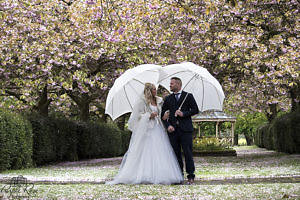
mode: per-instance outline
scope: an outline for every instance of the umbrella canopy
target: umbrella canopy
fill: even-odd
[[[128,70],[118,78],[116,80],[113,86],[109,92],[106,100],[106,104],[105,113],[109,115],[114,120],[125,113],[132,112],[133,107],[138,99],[142,97],[145,83],[153,83],[157,88],[158,84],[158,80],[162,78],[161,76],[167,76],[161,71],[162,67],[161,66],[152,64],[143,64]]]
[[[192,93],[196,101],[200,111],[211,110],[218,110],[222,111],[223,105],[223,101],[225,97],[224,93],[220,84],[206,69],[195,64],[190,62],[185,62],[178,64],[174,64],[163,67],[163,71],[169,75],[165,75],[160,79],[159,84],[166,88],[168,90],[170,90],[170,77],[179,77],[182,81],[182,89],[187,92]]]

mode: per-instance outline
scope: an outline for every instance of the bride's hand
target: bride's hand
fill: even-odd
[[[170,134],[171,133],[175,131],[175,128],[171,125],[170,125],[167,130]]]
[[[167,120],[169,117],[169,110],[167,110],[164,114],[162,118],[163,120]]]
[[[155,118],[158,114],[157,112],[152,112],[150,116],[150,120],[151,119]]]

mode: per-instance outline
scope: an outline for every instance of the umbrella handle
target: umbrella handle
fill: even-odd
[[[179,108],[177,109],[181,111],[181,108],[185,101],[189,93],[188,92],[184,99]],[[176,117],[177,117],[176,113],[175,116]]]
[[[189,93],[188,92],[184,99],[179,108],[180,111],[181,109],[181,108],[187,97]]]

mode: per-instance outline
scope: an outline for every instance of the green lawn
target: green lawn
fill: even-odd
[[[269,151],[252,146],[248,147],[246,146],[234,147],[239,152],[237,157],[194,157],[196,168],[196,178],[203,179],[217,178],[219,179],[239,177],[252,177],[271,176],[294,175],[300,175],[300,155],[291,155]],[[0,174],[0,178],[3,177],[22,175],[32,180],[59,180],[82,181],[103,181],[112,178],[117,173],[121,158],[117,158],[92,160],[77,162],[68,162],[36,168],[32,168],[21,170],[13,170],[5,171]]]
[[[196,170],[195,174],[198,181],[206,180],[205,184],[195,185],[191,186],[185,185],[170,186],[158,185],[122,185],[110,186],[102,184],[81,184],[55,185],[36,184],[37,198],[42,199],[247,199],[280,199],[284,197],[292,199],[300,198],[300,183],[280,183],[238,184],[234,184],[224,181],[223,184],[209,184],[209,180],[219,180],[241,178],[254,178],[269,177],[296,176],[300,176],[300,155],[293,155],[278,153],[255,147],[240,146],[235,148],[238,153],[237,157],[195,157]],[[67,162],[35,168],[20,170],[13,170],[5,171],[0,174],[0,179],[22,175],[30,180],[75,181],[90,181],[103,182],[115,176],[122,158],[112,158],[110,159],[98,159],[76,162]]]
[[[39,199],[189,199],[187,200],[196,199],[202,199],[206,200],[215,199],[237,199],[241,200],[256,199],[284,199],[288,197],[288,199],[300,199],[300,183],[287,183],[281,184],[276,183],[274,184],[249,184],[223,185],[195,185],[191,186],[185,185],[168,186],[160,185],[114,185],[116,186],[87,184],[75,185],[37,185],[33,188],[38,192],[34,198]]]
[[[244,138],[239,138],[238,141],[238,145],[243,145],[241,146],[246,145],[247,145],[246,139]]]

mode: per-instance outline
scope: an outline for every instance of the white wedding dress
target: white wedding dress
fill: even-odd
[[[160,113],[159,107],[150,105],[146,106],[141,103],[137,112],[133,111],[133,112],[129,120],[129,127],[133,131],[128,150],[124,156],[117,176],[111,181],[105,184],[168,184],[179,183],[183,181],[183,176],[172,148],[167,134],[159,118],[149,119],[151,112],[155,111]]]

